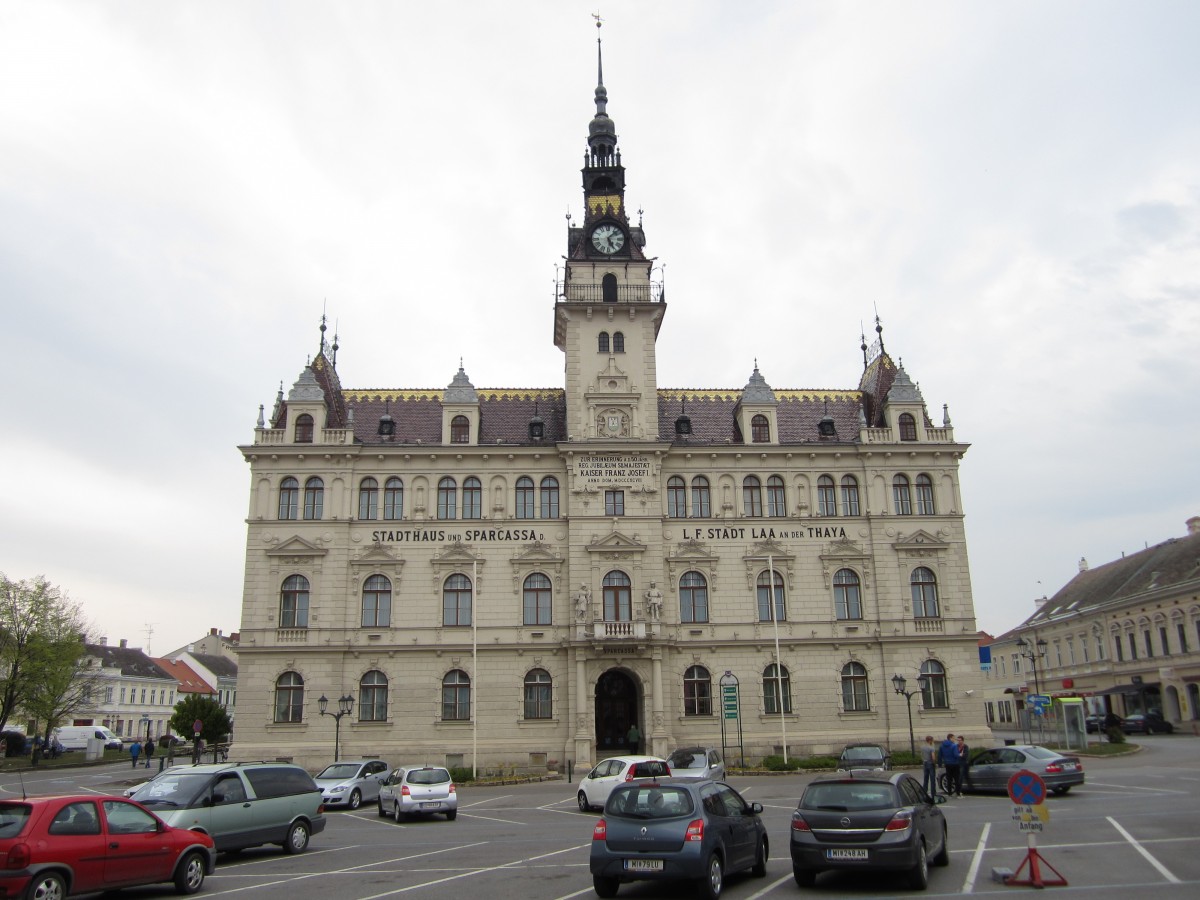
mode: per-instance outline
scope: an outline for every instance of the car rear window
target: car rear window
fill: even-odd
[[[16,837],[23,831],[31,816],[31,808],[29,804],[21,803],[0,803],[0,839]]]
[[[882,760],[883,754],[880,748],[874,747],[846,747],[842,754],[843,761],[877,761]]]
[[[677,750],[668,757],[668,763],[672,770],[698,768],[705,768],[707,761],[705,750],[698,748]]]
[[[605,814],[609,816],[642,819],[669,818],[694,814],[694,804],[690,793],[685,789],[669,786],[643,785],[618,788],[611,794],[605,809]]]
[[[890,783],[855,781],[811,784],[802,797],[800,805],[803,809],[849,811],[893,808],[899,806],[894,788]]]
[[[1061,755],[1045,748],[1037,747],[1027,747],[1022,750],[1027,756],[1038,759],[1051,759]]]
[[[662,761],[645,761],[634,764],[632,772],[632,777],[641,778],[649,778],[670,777],[670,770],[667,764]]]
[[[407,779],[410,784],[428,785],[445,783],[451,780],[449,773],[446,769],[434,768],[417,769],[410,772]]]
[[[297,767],[276,767],[269,766],[244,769],[245,775],[253,787],[256,797],[261,799],[301,794],[320,790],[307,772]]]

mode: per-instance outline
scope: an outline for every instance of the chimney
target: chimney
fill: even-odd
[[[125,649],[127,648],[127,639],[121,638],[119,644],[120,648]]]
[[[220,632],[218,628],[212,627],[210,630],[210,636],[219,636]]]
[[[97,644],[100,646],[107,646],[107,636],[102,636],[97,639]]]
[[[1081,557],[1079,564],[1079,573],[1087,572],[1089,569],[1089,565],[1085,557]]]
[[[1190,518],[1185,522],[1188,530],[1188,535],[1194,535],[1200,533],[1200,516],[1195,516]]]
[[[240,644],[240,632],[233,632],[229,637],[230,642],[234,644]]]

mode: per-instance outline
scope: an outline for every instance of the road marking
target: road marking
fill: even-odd
[[[593,888],[589,887],[555,899],[558,900],[570,900],[572,898],[593,892]]]
[[[1190,792],[1161,788],[1143,787],[1128,785],[1122,785],[1094,782],[1088,782],[1088,787],[1096,786],[1116,788],[1120,791],[1143,791],[1156,794],[1171,794],[1190,795]]]
[[[504,823],[521,825],[523,826],[529,824],[524,822],[496,817],[486,816],[462,812],[461,815],[465,818],[479,819]]]
[[[460,805],[459,809],[464,809],[495,801],[496,800],[505,799],[514,795],[502,795],[478,801],[474,803],[465,805]]]
[[[757,892],[749,896],[746,900],[757,900],[775,889],[786,882],[792,880],[793,875],[787,875],[771,883]]]
[[[987,821],[984,825],[972,857],[971,863],[961,891],[963,893],[972,893],[985,850],[991,827],[991,823]]]
[[[1109,815],[1107,820],[1135,849],[1171,883],[1181,883],[1180,879],[1175,876],[1151,854],[1130,834]]]

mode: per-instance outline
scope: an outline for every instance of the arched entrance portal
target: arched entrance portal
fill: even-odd
[[[644,744],[644,724],[639,713],[638,686],[631,676],[619,669],[611,669],[602,674],[596,683],[595,698],[596,747],[598,757],[640,752]],[[632,743],[629,739],[630,728],[637,725],[638,739]]]

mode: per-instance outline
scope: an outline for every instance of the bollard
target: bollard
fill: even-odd
[[[158,771],[161,773],[164,769],[165,761],[165,757],[161,756],[159,758],[159,764]]]

